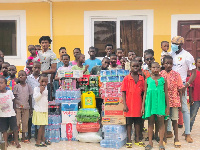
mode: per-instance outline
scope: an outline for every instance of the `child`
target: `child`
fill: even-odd
[[[169,113],[168,91],[167,82],[164,78],[159,75],[160,67],[160,66],[157,62],[153,62],[151,65],[151,70],[152,72],[151,77],[147,78],[145,82],[145,91],[143,99],[142,110],[143,115],[142,118],[144,119],[148,119],[148,131],[149,143],[145,148],[145,150],[149,150],[153,148],[153,144],[152,140],[155,118],[157,118],[159,125],[159,135],[160,139],[159,144],[159,149],[164,150],[165,148],[163,145],[163,140],[165,129],[164,121],[164,117],[168,115]]]
[[[39,86],[39,78],[41,69],[41,65],[39,61],[38,63],[37,61],[33,63],[32,74],[28,76],[27,77],[26,83],[32,88],[32,92],[34,89],[34,88]],[[31,133],[32,119],[32,115],[29,119],[28,126],[28,138],[30,141],[31,137]],[[32,96],[32,109],[34,108],[35,102],[34,98]],[[37,126],[35,126],[35,140],[37,137]]]
[[[121,65],[117,65],[117,55],[115,54],[111,54],[110,57],[110,61],[111,63],[109,67],[107,68],[110,70],[115,70],[122,69],[122,66]]]
[[[90,74],[93,75],[100,75],[101,70],[108,70],[108,68],[110,64],[110,59],[108,57],[104,57],[102,61],[102,65],[100,66],[94,66],[91,71]]]
[[[179,107],[181,110],[181,104],[182,94],[181,90],[184,86],[182,82],[182,80],[180,74],[172,70],[173,62],[173,58],[170,56],[168,55],[163,58],[163,64],[165,68],[166,69],[162,71],[161,70],[160,75],[167,80],[168,86],[168,93],[169,101],[170,113],[169,118],[170,120],[171,118],[174,131],[175,138],[174,140],[174,144],[175,148],[180,148],[181,146],[181,144],[178,139],[178,122],[177,124],[178,116],[178,111]],[[166,136],[167,130],[165,132],[165,137],[164,139],[166,143],[167,141]],[[166,127],[167,127],[167,123],[168,121],[166,119],[165,123]]]
[[[123,101],[124,105],[123,111],[125,112],[127,126],[127,130],[128,140],[126,146],[128,148],[132,148],[131,136],[132,124],[134,123],[136,133],[135,144],[136,145],[143,147],[144,147],[144,143],[139,141],[139,139],[140,125],[142,121],[141,115],[142,116],[141,112],[142,104],[142,93],[144,90],[144,79],[142,76],[138,75],[138,72],[140,68],[138,61],[134,60],[130,62],[130,74],[125,77],[122,83],[122,89],[121,87]]]
[[[5,141],[6,147],[8,146],[8,137],[7,130],[8,130],[10,126],[10,128],[14,133],[14,139],[16,146],[16,148],[21,148],[21,145],[19,144],[18,137],[18,130],[16,116],[15,112],[13,108],[13,102],[14,96],[11,90],[6,90],[7,84],[7,80],[4,78],[0,78],[0,132],[3,132],[3,136]]]
[[[121,65],[120,61],[122,57],[124,52],[123,49],[119,48],[118,47],[116,51],[117,59],[117,65]]]
[[[36,50],[39,51],[41,50],[41,46],[39,45],[35,45]]]
[[[39,125],[40,127],[38,131],[37,141],[36,142],[35,146],[38,147],[48,147],[46,146],[51,144],[51,142],[49,141],[45,141],[45,125],[48,125],[48,93],[47,89],[48,79],[47,75],[43,74],[41,76],[40,74],[39,81],[40,85],[39,86],[34,88],[34,92],[33,97],[35,100],[35,102],[33,114],[33,118],[32,118],[34,126],[35,125]]]
[[[86,66],[82,64],[85,63],[85,55],[83,54],[77,54],[76,57],[77,65],[74,65],[72,68],[72,70],[82,70],[83,72],[83,74],[88,75],[89,75],[89,73],[88,69],[89,65],[86,65]]]
[[[148,54],[152,54],[153,58],[154,56],[154,51],[152,49],[148,49],[144,51],[144,63],[142,67],[143,70],[145,70],[149,67],[148,66],[145,61],[147,53]]]
[[[136,56],[135,52],[133,51],[129,51],[128,54],[128,60],[125,65],[125,70],[130,70],[130,63]]]
[[[105,58],[106,57],[110,58],[110,56],[113,52],[113,45],[112,44],[108,44],[106,45],[105,46],[105,50],[106,54]]]
[[[126,70],[125,69],[125,65],[127,61],[128,60],[124,57],[123,56],[120,60],[120,65],[121,63],[122,69]]]
[[[196,77],[192,84],[189,88],[189,92],[190,108],[190,131],[192,131],[192,129],[195,119],[196,116],[200,106],[200,91],[199,93],[200,86],[200,82],[199,84],[200,80],[200,58],[198,57],[196,61],[197,70],[196,71]]]
[[[26,80],[27,76],[25,71],[21,70],[18,73],[18,78],[19,82],[18,84],[14,86],[13,92],[15,97],[14,104],[14,106],[16,110],[17,124],[20,130],[20,120],[22,123],[22,137],[21,141],[25,143],[29,143],[29,140],[25,138],[25,133],[28,132],[28,128],[29,112],[31,116],[32,114],[32,100],[31,95],[33,94],[32,89],[30,86],[31,85],[26,84]]]
[[[2,57],[0,57],[0,74],[2,69],[2,65],[4,62],[4,58]]]
[[[145,57],[145,63],[146,63],[148,67],[145,69],[143,69],[144,78],[146,79],[151,76],[151,65],[153,61],[154,63],[154,58],[152,54],[151,53],[147,53]]]
[[[10,65],[8,68],[8,71],[9,77],[7,81],[7,85],[11,91],[12,90],[13,90],[15,85],[17,84],[18,80],[16,77],[17,70],[15,66],[14,65]]]
[[[41,62],[40,61],[38,54],[34,45],[30,45],[28,46],[28,50],[31,54],[27,59],[26,66],[26,70],[25,70],[27,74],[28,75],[32,73],[33,62],[37,61]]]
[[[8,68],[10,65],[8,62],[4,62],[2,65],[2,71],[1,69],[2,73],[1,71],[0,75],[3,75],[7,81],[8,77],[9,79]]]
[[[75,48],[73,51],[73,52],[75,59],[75,60],[70,63],[73,65],[77,65],[77,61],[79,60],[76,59],[76,55],[81,54],[81,52],[80,48]]]
[[[3,54],[2,50],[0,50],[0,57],[3,57],[4,59],[4,52]]]
[[[88,53],[90,56],[90,58],[85,61],[85,65],[89,65],[89,68],[88,69],[90,73],[93,67],[98,65],[101,66],[101,60],[96,58],[95,55],[96,55],[96,51],[95,47],[90,47]]]
[[[167,41],[162,41],[161,44],[161,50],[162,48],[161,57],[161,63],[162,61],[164,57],[164,56],[169,55],[171,54],[168,52],[167,52],[169,49],[169,42]]]
[[[61,67],[64,65],[62,61],[62,55],[66,54],[66,48],[65,47],[61,47],[59,50],[59,54],[60,58],[57,59],[57,70],[60,66]]]

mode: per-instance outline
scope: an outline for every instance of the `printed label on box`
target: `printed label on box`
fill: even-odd
[[[102,117],[102,124],[105,125],[125,125],[126,123],[126,118],[124,117]]]
[[[72,141],[76,140],[76,138],[78,134],[77,130],[76,129],[76,125],[74,124],[69,123],[65,124],[62,123],[61,126],[61,138],[64,139],[69,140],[67,141]]]
[[[62,111],[62,123],[73,123],[73,124],[77,123],[75,115],[76,116],[77,115],[77,111]]]

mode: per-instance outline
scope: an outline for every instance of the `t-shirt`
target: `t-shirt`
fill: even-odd
[[[183,49],[182,50],[179,54],[173,53],[172,52],[173,62],[173,67],[172,69],[180,74],[181,77],[183,82],[186,82],[187,72],[189,70],[191,70],[196,69],[195,62],[193,56],[188,52]]]
[[[65,67],[63,66],[61,67],[60,68],[59,66],[58,71],[61,70],[63,70],[67,72],[71,72],[72,70],[72,66]]]
[[[39,80],[39,76],[36,80],[35,78],[32,73],[31,75],[27,76],[26,84],[27,82],[28,86],[29,84],[32,89],[33,92],[34,88],[39,86],[40,85]],[[34,108],[35,102],[34,98],[32,96],[32,108]]]
[[[13,108],[13,102],[14,96],[11,90],[7,90],[6,93],[0,93],[0,117],[7,117],[16,116],[16,114]]]
[[[192,84],[190,85],[193,87],[193,91],[192,96],[194,101],[200,101],[200,93],[199,88],[200,90],[200,71],[196,70],[196,77]]]
[[[117,70],[122,69],[122,66],[121,65],[117,65],[117,67],[113,68],[110,66],[109,65],[108,70]]]
[[[35,100],[34,110],[37,112],[48,112],[48,91],[46,87],[45,89],[42,93],[41,95],[40,91],[40,87],[36,87],[34,88],[33,97]]]
[[[88,59],[85,61],[85,65],[89,65],[88,69],[89,71],[90,72],[94,66],[100,65],[101,67],[102,64],[100,59],[95,58],[94,60]]]
[[[21,108],[22,105],[23,107],[23,109],[30,109],[29,100],[29,96],[33,94],[33,93],[32,89],[30,85],[26,84],[24,87],[20,85],[20,84],[19,82],[16,86],[15,84],[13,91],[14,95],[16,95],[15,102],[16,100],[16,108]]]
[[[73,66],[78,64],[77,63],[76,61],[75,61],[71,61],[71,63]]]
[[[141,112],[142,106],[142,93],[144,90],[144,79],[143,77],[139,75],[139,79],[137,83],[135,83],[135,82],[131,75],[129,73],[124,79],[122,83],[121,91],[125,91],[126,93],[126,103],[129,111],[125,113],[125,116],[128,117],[140,117],[142,116]]]
[[[83,68],[81,68],[76,65],[74,65],[73,67],[72,65],[72,70],[80,70],[84,71],[85,70],[85,66],[83,64]],[[83,74],[88,75],[89,75],[89,70],[87,68],[87,71]]]
[[[39,59],[40,57],[41,67],[41,71],[45,71],[50,69],[51,68],[51,64],[57,63],[57,60],[56,55],[53,51],[49,50],[47,50],[47,51],[43,53],[42,50],[40,51],[38,51]],[[50,80],[51,74],[48,74],[48,80],[50,84]]]
[[[15,77],[14,79],[8,78],[7,81],[7,87],[11,90],[13,90],[15,85],[16,85],[16,82],[17,78]]]
[[[115,64],[120,65],[121,65],[120,59],[119,61],[117,58],[117,63]]]

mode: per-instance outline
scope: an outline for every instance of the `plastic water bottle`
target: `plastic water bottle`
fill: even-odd
[[[106,133],[122,133],[126,131],[126,126],[124,125],[104,125],[102,131]]]
[[[60,130],[59,129],[55,129],[55,138],[54,138],[56,143],[60,142]]]
[[[127,139],[121,140],[123,141],[117,140],[105,140],[105,139],[100,142],[101,147],[108,148],[113,148],[118,149],[122,147],[124,144],[125,146],[126,140]]]
[[[109,141],[109,139],[116,140],[120,140],[120,141],[125,139],[127,136],[127,132],[121,133],[106,133],[105,131],[104,135],[104,139],[108,139]]]

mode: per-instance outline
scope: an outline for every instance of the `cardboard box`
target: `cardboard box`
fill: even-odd
[[[111,117],[106,116],[102,117],[102,124],[105,125],[126,125],[126,118],[124,117]]]
[[[61,108],[62,119],[62,123],[70,123],[75,124],[77,123],[76,118],[77,113],[78,109],[78,103],[72,103],[68,102],[70,103],[62,103]]]
[[[76,125],[74,124],[68,123],[66,124],[62,123],[61,126],[61,138],[62,140],[71,141],[76,141],[76,138],[78,134],[78,132],[76,128]]]

